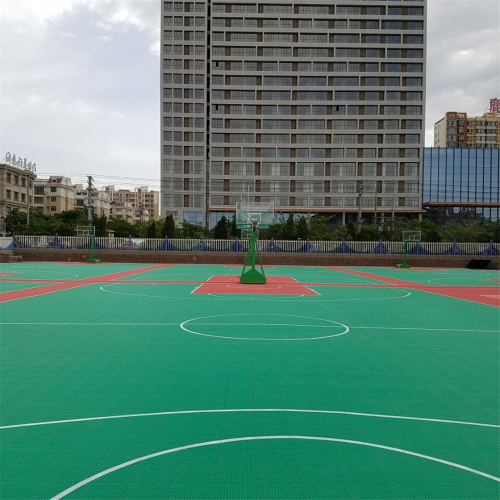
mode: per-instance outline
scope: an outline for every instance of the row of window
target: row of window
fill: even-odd
[[[344,33],[340,34],[316,33],[285,33],[253,32],[249,33],[241,32],[224,32],[212,32],[212,42],[227,41],[237,42],[272,43],[281,42],[307,44],[329,44],[334,43],[339,44],[343,43],[385,44],[423,44],[423,35],[379,34],[348,34]],[[166,39],[185,40],[181,31],[165,31]]]
[[[360,116],[369,115],[422,115],[422,106],[402,106],[352,105],[298,105],[294,106],[288,105],[247,105],[217,104],[212,105],[212,112],[214,115],[221,114],[241,114],[242,109],[246,114],[267,115],[315,115],[322,116],[335,115],[339,116],[344,115],[356,115]],[[202,103],[163,102],[163,109],[164,113],[205,114],[205,105]],[[174,127],[182,126],[183,117],[174,117]],[[234,94],[233,99],[235,101],[240,100]],[[225,108],[231,108],[227,112]],[[183,120],[189,120],[188,116]]]
[[[269,197],[258,197],[258,201],[252,196],[249,201],[252,202],[257,201],[263,203],[273,203],[275,207],[355,207],[359,206],[359,197],[350,196],[342,197],[302,197],[298,196],[290,197],[275,196]],[[361,206],[373,209],[376,200],[378,207],[420,207],[420,198],[410,196],[404,197],[387,197],[377,196],[377,200],[372,196],[363,196],[361,200]],[[234,207],[237,203],[241,201],[241,196],[233,196],[211,195],[211,206],[221,206]],[[164,196],[165,203],[173,199],[169,194]],[[184,206],[175,204],[170,206]],[[183,201],[179,196],[178,200]]]
[[[318,105],[272,105],[230,104],[213,104],[212,109],[212,115],[225,114],[265,115],[317,115],[320,117],[331,115],[379,115],[379,106],[369,105],[360,106],[358,105],[336,105],[332,106]],[[390,106],[385,106],[380,114],[396,114],[397,111],[404,115],[420,115],[422,112],[422,106],[402,106],[398,107]],[[178,111],[182,112],[182,103],[174,103],[173,110],[177,112],[175,104],[177,104]],[[385,124],[388,123],[394,124],[395,120],[383,120],[384,126],[378,128],[388,128]],[[397,126],[390,126],[389,128],[400,128]],[[171,111],[173,106],[167,106]],[[373,123],[373,120],[367,120],[368,122]]]
[[[267,193],[276,192],[281,193],[288,192],[292,193],[301,192],[326,193],[358,193],[358,181],[320,181],[309,180],[305,181],[297,180],[254,180],[251,189],[251,193]],[[364,194],[387,194],[398,195],[419,193],[419,181],[389,181],[385,182],[379,181],[365,181],[363,182]],[[205,190],[204,181],[195,179],[164,179],[163,186],[164,190],[177,192],[184,191],[201,192]],[[210,192],[229,192],[233,193],[248,192],[248,179],[230,180],[215,179],[211,181]]]
[[[331,73],[349,72],[358,73],[378,73],[382,72],[407,73],[419,73],[423,72],[423,63],[371,62],[318,62],[302,61],[298,62],[282,61],[226,61],[214,60],[212,63],[212,70],[215,74],[219,71],[236,71],[257,72],[276,71],[285,72],[308,72]],[[199,66],[201,61],[195,61],[188,59],[163,59],[163,65],[164,69],[193,70],[195,65]],[[184,84],[188,83],[192,85],[191,75],[188,73],[184,75]],[[202,83],[201,79],[198,79],[196,83]],[[186,81],[187,76],[191,81]],[[205,68],[203,64],[201,69]]]
[[[5,176],[5,180],[6,184],[19,185],[21,185],[21,187],[26,187],[27,183],[26,179],[25,177],[14,174],[7,172],[6,172]]]
[[[5,195],[6,200],[10,200],[17,201],[26,202],[26,195],[25,193],[21,193],[7,189],[6,188]]]
[[[280,193],[288,192],[292,193],[297,192],[332,193],[358,193],[358,181],[319,181],[309,180],[305,181],[297,180],[259,180],[254,182],[251,193],[282,192]],[[378,181],[363,181],[364,193],[383,193],[414,194],[419,192],[419,181],[400,181],[397,186],[395,182],[381,183],[377,187]],[[246,192],[248,188],[248,184],[247,180],[216,179],[211,181],[210,192]],[[176,183],[172,181],[169,185],[174,186],[173,189],[177,191],[183,189],[181,184],[175,187]]]
[[[328,48],[316,47],[292,47],[286,46],[282,47],[240,46],[225,46],[212,46],[212,53],[214,57],[288,57],[307,58],[311,57],[320,58],[339,58],[343,57],[389,59],[423,59],[423,49],[409,49],[369,48],[345,47],[332,47]],[[172,52],[179,54],[183,54],[184,46],[180,45]]]
[[[241,129],[297,129],[308,130],[313,129],[317,130],[334,129],[340,130],[353,129],[358,130],[391,128],[389,129],[399,128],[399,120],[360,120],[359,124],[357,120],[347,119],[331,120],[322,118],[320,119],[300,119],[296,120],[274,119],[230,119],[214,118],[212,121],[212,128]],[[407,129],[421,129],[422,120],[404,120],[402,126]]]
[[[299,19],[275,18],[271,19],[267,18],[241,18],[220,17],[212,19],[212,28],[262,28],[267,29],[271,28],[290,29],[352,30],[380,30],[378,29],[403,31],[408,30],[424,30],[423,21],[384,20],[364,19]],[[164,17],[167,25],[183,26],[183,17]]]
[[[310,15],[314,14],[325,15],[341,14],[358,15],[396,15],[423,16],[423,7],[409,6],[380,6],[368,5],[364,6],[350,5],[315,5],[307,4],[301,5],[293,4],[261,4],[249,3],[245,4],[233,3],[214,3],[212,9],[214,13],[241,13],[246,14],[250,13],[299,14],[306,14]],[[175,10],[175,3],[178,7],[177,12],[182,12],[180,6],[181,2],[165,2],[164,7],[166,11]]]
[[[316,101],[384,101],[384,91],[317,91],[263,90],[213,90],[211,94],[214,101],[227,99],[234,100],[258,100],[287,101],[291,100],[296,101],[305,101],[309,100]],[[422,92],[418,91],[394,92],[388,91],[385,94],[387,100],[410,101],[422,101]],[[164,89],[164,97],[170,98],[172,93],[172,89]],[[177,97],[182,99],[182,92],[180,92]]]
[[[320,155],[313,157],[325,158],[419,158],[420,154],[418,148],[323,148],[319,148]],[[313,154],[314,149],[304,148],[303,152],[303,156],[297,156],[297,152],[301,153],[300,148],[296,150],[289,148],[265,148],[243,147],[241,153],[241,157],[256,158],[284,158],[299,157],[306,158]],[[190,146],[172,145],[163,145],[163,154],[166,156],[182,156],[205,157],[205,146]],[[225,157],[224,148],[214,148],[210,149],[212,158],[220,158]],[[239,137],[233,137],[235,143],[253,143],[254,141],[247,140],[244,134],[234,134]],[[309,143],[305,140],[299,143]],[[296,156],[291,156],[293,151]],[[314,143],[321,144],[319,141]]]
[[[321,175],[330,176],[332,167],[350,169],[360,175],[372,177],[379,176],[410,176],[415,177],[419,175],[419,162],[413,162],[362,162],[306,162],[300,161],[296,163],[287,161],[265,161],[261,162],[251,161],[236,161],[211,161],[211,173],[215,175],[282,176]],[[205,162],[202,160],[164,159],[164,174],[169,175],[203,174]],[[299,149],[297,152],[303,151]]]
[[[335,76],[333,77],[319,76],[235,76],[213,75],[212,80],[213,86],[221,85],[256,86],[281,86],[285,87],[296,86],[320,87],[343,86],[406,86],[423,87],[423,77],[363,77],[355,76],[345,77]]]
[[[419,149],[373,148],[297,148],[293,149],[287,148],[265,148],[243,147],[241,148],[229,148],[230,150],[235,149],[240,149],[240,154],[231,157],[261,158],[339,158],[419,158]],[[220,148],[212,147],[211,152],[212,158],[220,158],[227,157],[225,153],[226,148]],[[174,151],[179,151],[182,155],[183,146],[174,146]],[[168,150],[172,151],[172,146],[164,146],[164,150]]]
[[[398,175],[412,177],[418,176],[419,166],[417,162],[404,163],[398,168],[397,162],[384,162],[380,163],[374,162],[338,162],[334,163],[326,162],[299,162],[295,163],[285,162],[264,162],[260,163],[251,161],[231,161],[221,162],[213,161],[211,165],[211,175],[224,175],[233,176],[237,175],[248,176],[301,177],[301,176],[328,177],[333,175],[350,176],[360,175],[364,177],[385,177]]]

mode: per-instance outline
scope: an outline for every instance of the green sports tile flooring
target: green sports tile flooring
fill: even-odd
[[[310,286],[318,296],[262,295],[192,295],[199,283],[164,283],[168,281],[204,281],[215,275],[238,275],[242,269],[220,266],[174,266],[151,270],[152,266],[117,264],[88,265],[2,264],[0,272],[18,272],[0,277],[1,291],[19,290],[8,279],[77,280],[142,269],[140,274],[0,304],[0,499],[164,499],[246,498],[345,499],[496,499],[500,497],[499,308],[404,287],[365,287],[382,283],[384,275],[414,283],[443,285],[484,286],[488,293],[498,293],[498,272],[477,270],[406,270],[352,267],[375,276],[371,279],[323,268],[282,266],[266,269],[266,276],[292,276],[299,282],[347,285],[351,286]],[[123,281],[148,280],[152,283],[127,283]]]

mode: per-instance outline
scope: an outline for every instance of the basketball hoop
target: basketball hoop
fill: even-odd
[[[259,226],[260,220],[256,219],[252,219],[254,220],[251,220],[251,223],[254,228],[257,228]]]

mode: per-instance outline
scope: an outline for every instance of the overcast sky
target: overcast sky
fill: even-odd
[[[94,174],[99,186],[112,183],[119,185],[147,185],[158,190],[160,173],[160,66],[159,61],[161,0],[2,0],[0,4],[1,26],[1,83],[0,160],[8,151],[36,163],[38,174],[58,173],[70,176],[77,183],[87,174]],[[448,111],[462,111],[480,116],[488,107],[490,97],[500,97],[500,2],[496,0],[428,0],[427,98],[426,145],[433,145],[433,124]]]

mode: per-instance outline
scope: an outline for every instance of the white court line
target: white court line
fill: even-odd
[[[486,330],[468,329],[446,328],[436,328],[414,327],[392,327],[372,326],[374,327],[368,326],[351,326],[350,329],[369,329],[392,330],[411,330],[434,331],[446,331],[467,332],[490,333],[498,333],[498,330]]]
[[[180,326],[180,323],[136,323],[86,322],[5,322],[0,322],[0,325],[17,326],[15,325],[26,326],[39,326],[43,325],[54,326],[130,326],[134,327],[139,326],[143,327],[152,326]],[[358,329],[389,330],[431,331],[448,331],[461,332],[484,333],[498,333],[498,330],[482,330],[472,329],[442,328],[438,329],[434,328],[418,327],[394,327],[372,326],[349,326],[349,330]],[[251,325],[262,326],[279,326],[302,327],[325,328],[335,328],[335,326],[305,325],[279,324],[259,323],[254,323]],[[203,326],[241,326],[243,323],[197,323]],[[225,339],[230,337],[221,337]]]
[[[292,338],[273,338],[251,337],[241,337],[218,335],[207,334],[188,329],[185,325],[190,322],[212,318],[243,317],[251,315],[247,314],[227,314],[225,315],[214,315],[188,319],[179,325],[182,330],[195,335],[214,338],[219,338],[231,340],[256,341],[269,341],[273,342],[284,341],[303,341],[318,340],[341,336],[347,334],[349,331],[349,327],[339,322],[334,321],[321,318],[307,317],[295,315],[271,314],[259,314],[259,317],[266,316],[270,316],[274,318],[278,316],[288,318],[296,318],[321,321],[327,323],[331,323],[330,328],[336,328],[343,327],[345,331],[335,334],[316,337]],[[290,327],[295,326],[302,327],[306,325],[284,324],[276,324],[269,323],[265,326],[285,326]],[[253,323],[250,325],[243,323],[238,323],[239,326],[253,326]],[[215,323],[210,326],[224,326],[225,323],[220,324]]]
[[[62,271],[36,271],[30,270],[22,271],[22,270],[14,273],[14,275],[7,276],[3,276],[3,278],[8,278],[13,279],[17,278],[29,280],[30,279],[44,279],[42,278],[33,278],[32,276],[29,278],[24,278],[20,275],[26,274],[30,274],[35,275],[39,273],[48,273],[52,275],[57,274],[62,274],[66,276],[55,278],[51,281],[56,281],[62,279],[67,279],[75,277],[76,278],[80,276],[75,273],[65,273]],[[46,279],[50,280],[50,277]]]
[[[238,301],[245,300],[245,302],[252,301],[281,302],[295,302],[300,297],[296,295],[294,299],[272,299],[273,295],[269,295],[264,298],[249,298],[249,296],[245,294],[244,299],[241,295],[237,298],[229,298],[225,295],[209,294],[197,294],[191,297],[192,300],[209,300],[212,298],[219,300],[230,301]],[[389,297],[356,298],[344,299],[320,299],[314,298],[314,302],[339,302],[362,301],[376,301],[400,299],[409,297],[412,293],[398,288],[384,288],[384,290],[396,290],[404,293],[404,295]],[[117,285],[114,283],[109,285],[101,286],[100,290],[107,293],[136,297],[185,300],[183,297],[175,296],[162,296],[146,294],[129,293],[112,291],[106,288]],[[167,283],[160,283],[166,285],[170,285]],[[317,291],[316,293],[321,296]],[[304,295],[299,296],[304,297]]]
[[[59,500],[74,491],[106,475],[134,464],[164,455],[195,448],[245,441],[287,439],[304,440],[332,442],[365,446],[390,451],[421,458],[446,465],[479,475],[500,483],[500,478],[486,473],[460,464],[423,454],[403,449],[367,442],[344,439],[324,437],[290,435],[288,436],[278,435],[276,436],[253,436],[225,439],[199,443],[169,449],[147,455],[128,461],[105,470],[87,478],[75,484],[50,499],[53,500]]]
[[[4,429],[50,425],[94,421],[144,417],[159,416],[166,416],[192,414],[233,413],[306,413],[332,415],[355,416],[375,418],[381,418],[439,423],[476,426],[481,427],[500,428],[500,425],[463,421],[457,421],[445,419],[439,419],[420,417],[354,412],[327,410],[287,409],[274,409],[221,409],[199,410],[187,410],[130,414],[82,418],[19,424],[0,426],[0,430]]]

